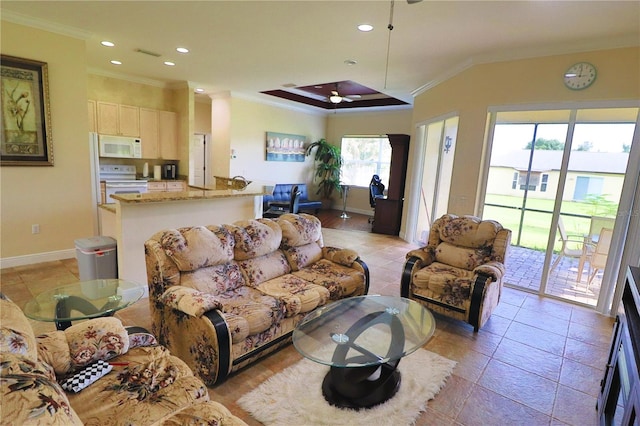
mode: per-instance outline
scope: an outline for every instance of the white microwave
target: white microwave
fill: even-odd
[[[105,135],[99,135],[98,139],[99,143],[99,153],[100,157],[131,158],[142,158],[142,147],[140,138]]]

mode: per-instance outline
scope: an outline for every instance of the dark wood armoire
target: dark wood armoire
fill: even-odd
[[[408,159],[410,135],[401,134],[387,134],[392,148],[389,183],[386,197],[377,200],[375,205],[374,220],[372,232],[376,233],[392,235],[398,235],[400,230],[402,215]]]

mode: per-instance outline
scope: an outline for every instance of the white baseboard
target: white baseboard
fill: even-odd
[[[75,258],[76,254],[75,249],[66,249],[57,251],[38,253],[27,255],[3,258],[0,258],[0,269],[2,269],[19,266],[28,265],[71,258]]]

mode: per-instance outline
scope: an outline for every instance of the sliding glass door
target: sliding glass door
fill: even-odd
[[[507,265],[506,284],[591,306],[597,305],[607,266],[612,264],[608,258],[621,195],[626,181],[626,171],[638,113],[638,108],[610,108],[602,109],[524,111],[499,111],[491,114],[491,150],[484,195],[483,218],[496,220],[513,231],[512,248]]]
[[[433,221],[448,212],[448,205],[458,125],[458,117],[452,117],[421,125],[418,130],[418,135],[423,150],[423,166],[420,184],[420,189],[417,218],[414,241],[423,245],[427,242],[429,230]]]

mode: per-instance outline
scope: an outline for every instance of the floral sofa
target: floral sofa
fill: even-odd
[[[431,227],[426,247],[410,251],[407,255],[401,282],[401,296],[409,298],[420,302],[433,311],[472,324],[475,332],[484,325],[499,302],[505,270],[504,264],[510,247],[511,231],[502,227],[498,222],[471,216],[458,216],[447,214],[436,220]]]
[[[154,337],[145,332],[129,333],[116,317],[94,319],[78,323],[64,330],[35,336],[28,320],[18,306],[0,293],[0,349],[1,423],[10,425],[39,424],[79,425],[83,424],[102,425],[148,425],[153,424],[176,425],[196,424],[245,425],[243,421],[234,416],[222,405],[209,399],[207,388],[179,358],[171,355],[167,349],[157,344]],[[98,360],[109,360],[113,365],[112,370],[92,384],[76,393],[63,391],[59,381]]]
[[[306,314],[320,306],[342,298],[366,294],[369,286],[369,273],[366,265],[353,250],[324,247],[319,219],[309,214],[286,214],[277,219],[261,219],[242,221],[229,225],[200,226],[161,231],[144,243],[153,331],[162,343],[183,360],[210,386],[225,380],[228,375],[290,342],[292,332]]]

